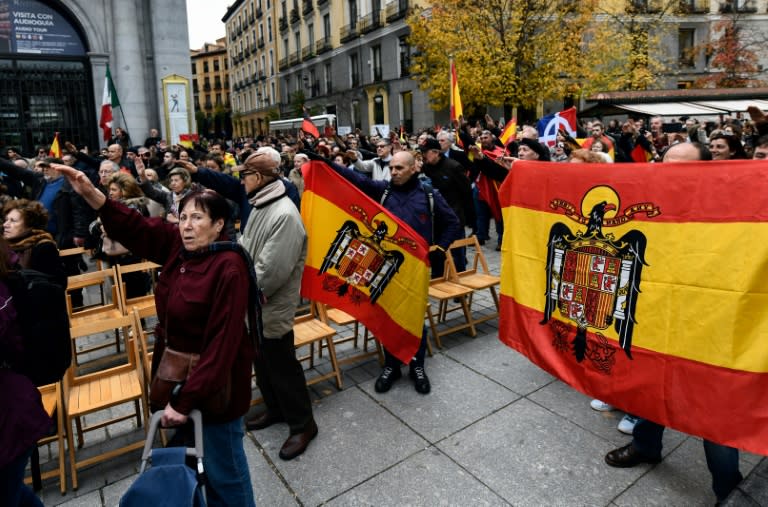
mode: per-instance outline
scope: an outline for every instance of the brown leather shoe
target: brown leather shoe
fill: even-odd
[[[642,463],[655,464],[659,463],[661,461],[661,457],[648,457],[638,452],[631,443],[623,447],[614,450],[608,453],[605,457],[605,462],[612,467],[625,468],[630,468]]]
[[[276,415],[268,411],[265,411],[246,421],[245,426],[248,431],[251,431],[264,429],[276,423],[285,421],[281,415]]]
[[[310,426],[303,432],[292,435],[285,441],[279,452],[279,457],[284,460],[290,460],[300,455],[305,451],[309,444],[318,434],[318,427],[313,419]]]

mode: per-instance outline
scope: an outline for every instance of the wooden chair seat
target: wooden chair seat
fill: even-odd
[[[105,377],[104,374],[109,374],[109,370],[104,370],[96,373],[81,377],[82,384],[72,386],[69,392],[69,399],[68,412],[70,416],[76,417],[88,414],[94,411],[121,404],[141,396],[142,390],[137,377],[134,371],[123,371]],[[89,380],[89,375],[94,378]]]
[[[352,341],[355,348],[358,348],[359,338],[359,329],[360,323],[356,318],[340,309],[334,308],[326,307],[326,314],[329,322],[341,326],[353,325],[353,331],[351,335],[339,336],[333,340],[336,346]],[[363,352],[339,359],[338,360],[339,365],[352,364],[369,358],[374,356],[378,357],[380,363],[383,364],[384,359],[383,350],[380,344],[370,332],[365,328],[363,340]],[[368,351],[368,346],[370,341],[375,342],[375,350]],[[326,345],[321,340],[320,345],[319,356],[322,357],[322,352]]]
[[[64,398],[66,402],[66,422],[70,467],[73,490],[78,488],[77,471],[82,468],[143,447],[144,439],[126,444],[121,447],[100,453],[88,458],[77,460],[71,423],[75,423],[79,449],[84,446],[83,433],[111,425],[135,417],[138,426],[142,426],[142,413],[147,416],[148,410],[145,386],[144,371],[137,344],[140,331],[134,322],[134,315],[110,319],[103,319],[71,328],[72,340],[86,336],[111,330],[128,330],[126,337],[127,362],[110,368],[83,375],[78,375],[74,364],[68,369],[64,379]],[[132,402],[134,406],[134,411],[125,415],[112,417],[111,407]],[[103,411],[108,412],[98,421],[91,415]],[[89,415],[90,425],[85,425],[83,419],[84,415]],[[110,437],[116,436],[110,431]],[[144,429],[146,437],[146,424]]]
[[[112,319],[123,315],[122,299],[119,294],[117,277],[115,268],[108,268],[103,270],[85,273],[68,277],[67,296],[67,307],[69,315],[71,328],[84,326],[103,319]],[[111,298],[105,298],[101,304],[91,306],[80,309],[73,309],[69,292],[91,285],[98,285],[102,287],[110,283],[112,284]],[[79,356],[114,346],[116,353],[120,353],[120,334],[116,331],[114,341],[110,340],[87,346],[79,346],[73,337],[73,351],[75,363],[79,365]]]
[[[499,317],[499,299],[496,286],[500,285],[500,277],[490,273],[487,262],[481,246],[475,235],[470,237],[454,241],[447,250],[450,255],[446,255],[446,261],[450,273],[449,277],[451,281],[470,288],[475,292],[482,290],[489,290],[497,311],[475,319],[476,324]],[[466,247],[466,252],[470,258],[466,270],[458,272],[451,252]],[[471,294],[469,300],[470,308],[473,300]]]
[[[443,276],[430,281],[428,292],[429,298],[438,301],[438,316],[433,313],[431,304],[427,305],[426,312],[432,337],[439,348],[442,348],[441,337],[459,331],[468,329],[471,337],[477,335],[468,300],[472,293],[473,289],[452,281],[453,272],[451,262],[446,261],[445,268]],[[438,329],[437,321],[445,321],[448,310],[448,303],[457,299],[461,304],[457,308],[461,310],[464,318],[464,322],[442,329]],[[450,254],[446,254],[446,259],[450,258]],[[433,246],[431,250],[437,249]]]
[[[122,300],[122,306],[124,314],[129,314],[134,307],[141,309],[154,307],[155,303],[154,292],[154,288],[157,277],[157,270],[162,266],[150,261],[143,261],[138,263],[126,265],[116,265],[116,273],[119,289],[119,293]],[[150,276],[150,290],[149,294],[127,299],[127,285],[125,281],[124,274],[144,272]]]
[[[317,307],[312,303],[313,312],[307,315],[296,317],[294,321],[294,345],[297,349],[304,346],[310,346],[310,353],[299,361],[309,361],[310,368],[314,368],[314,343],[324,341],[328,349],[333,370],[326,374],[316,376],[306,381],[308,386],[331,378],[335,378],[337,388],[342,389],[341,371],[337,359],[333,338],[336,334],[336,330],[327,324],[327,316],[323,307]]]

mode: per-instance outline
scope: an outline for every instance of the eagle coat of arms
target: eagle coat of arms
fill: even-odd
[[[575,323],[577,330],[571,344],[577,362],[581,362],[586,356],[608,371],[610,367],[600,363],[613,362],[613,352],[601,332],[613,325],[619,339],[619,344],[628,358],[632,360],[631,345],[643,266],[648,266],[645,260],[646,236],[638,230],[629,231],[618,239],[611,233],[603,234],[603,228],[627,223],[635,213],[644,213],[651,218],[661,213],[653,203],[634,204],[618,214],[618,195],[611,187],[601,186],[589,190],[582,201],[581,213],[569,202],[555,198],[550,204],[552,209],[564,208],[566,216],[586,226],[586,230],[572,232],[568,226],[559,222],[551,226],[547,247],[546,276],[547,283],[546,298],[542,325],[548,324],[555,309],[566,319]],[[588,345],[587,329],[595,329],[599,339]]]
[[[361,216],[362,221],[373,234],[365,234],[360,231],[358,225],[352,220],[345,221],[340,228],[325,257],[318,274],[324,274],[333,267],[344,282],[327,284],[342,297],[351,288],[368,288],[370,303],[374,305],[405,260],[404,255],[398,251],[385,248],[380,244],[384,241],[415,248],[415,243],[407,238],[394,238],[398,225],[381,213],[369,221],[366,213],[354,205],[352,210]],[[353,299],[357,300],[364,296],[359,289],[354,291]]]

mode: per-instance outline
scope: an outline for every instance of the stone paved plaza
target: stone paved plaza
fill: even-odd
[[[426,396],[416,393],[406,374],[387,394],[377,394],[372,387],[380,369],[375,358],[343,367],[344,388],[339,392],[331,381],[318,383],[311,388],[319,434],[305,454],[288,463],[276,456],[287,434],[287,426],[281,423],[262,431],[246,434],[245,444],[257,506],[371,505],[440,506],[514,505],[519,506],[712,506],[715,501],[700,439],[672,431],[665,432],[662,463],[627,469],[612,469],[603,462],[604,454],[631,439],[616,430],[622,412],[597,412],[589,408],[590,399],[555,379],[498,340],[497,319],[480,325],[476,339],[460,332],[443,338],[443,348],[427,359],[426,370],[432,382],[432,393]],[[79,472],[80,489],[62,496],[55,480],[45,481],[42,495],[46,506],[116,506],[122,493],[137,477],[140,455],[138,451]],[[768,505],[768,462],[760,456],[742,453],[741,468],[747,479],[729,500],[728,506]],[[110,446],[127,437],[116,437],[121,430],[136,440],[143,435],[132,420],[108,435],[103,429],[87,436],[85,445]],[[498,273],[499,255],[492,240],[484,248],[493,272]],[[485,296],[474,299],[473,309],[477,314],[490,311],[491,299]],[[314,367],[321,372],[328,372],[327,353]],[[339,356],[355,353],[350,342],[339,347]]]

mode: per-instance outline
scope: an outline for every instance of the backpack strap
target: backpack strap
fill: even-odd
[[[431,235],[432,243],[435,244],[434,207],[434,190],[431,181],[427,178],[423,178],[419,177],[420,188],[423,190],[427,198],[429,209],[431,224]],[[387,198],[391,192],[391,182],[389,182],[382,195],[380,203],[383,207]]]

